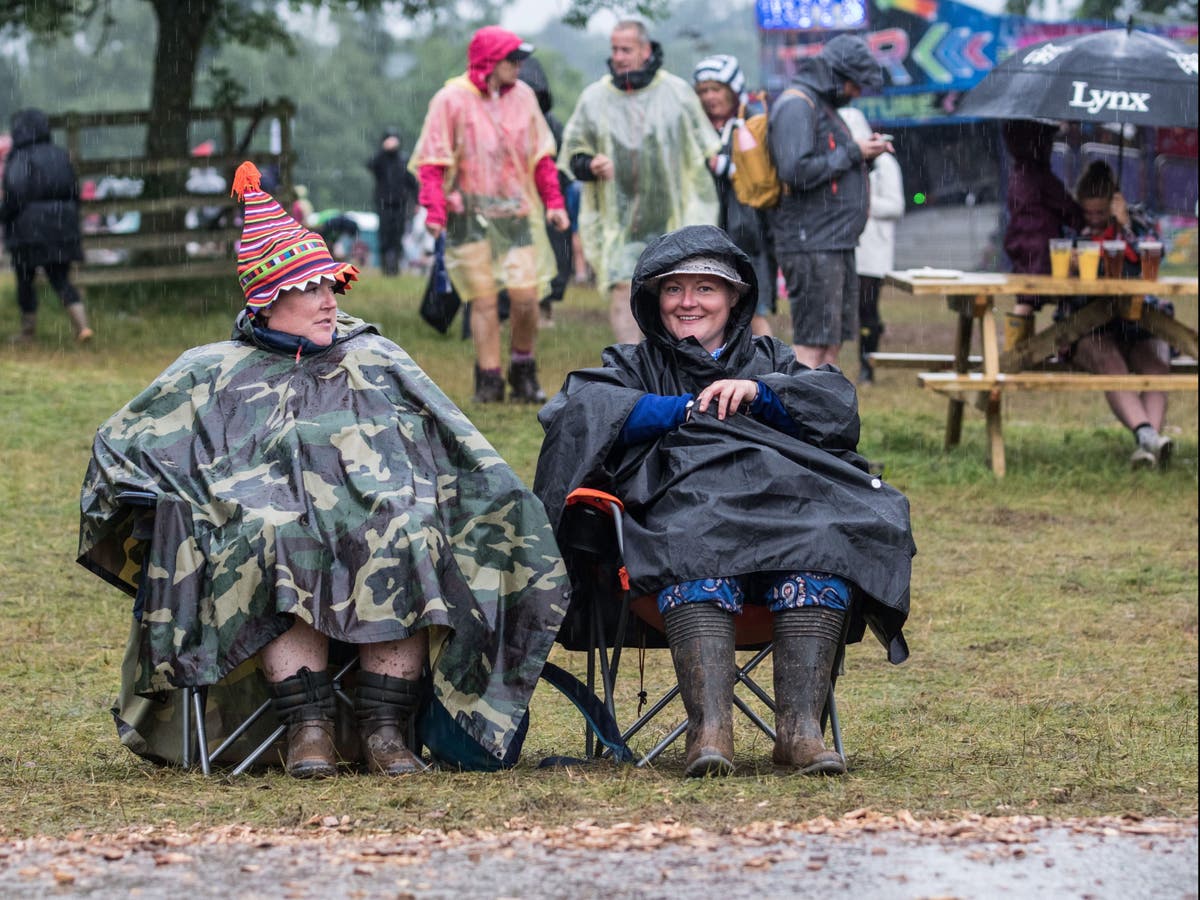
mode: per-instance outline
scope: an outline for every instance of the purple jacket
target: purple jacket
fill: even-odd
[[[1005,121],[1003,128],[1004,140],[1012,158],[1007,194],[1008,225],[1004,237],[1004,248],[1011,262],[1013,272],[1028,274],[1050,274],[1048,240],[1063,236],[1064,227],[1077,231],[1083,227],[1082,211],[1063,184],[1051,171],[1050,156],[1056,127],[1032,121]]]

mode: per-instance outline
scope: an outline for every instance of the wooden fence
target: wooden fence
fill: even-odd
[[[287,209],[294,197],[292,171],[295,156],[291,146],[291,124],[295,106],[284,98],[252,105],[192,109],[188,115],[193,127],[202,122],[219,122],[220,137],[212,143],[219,149],[211,155],[150,160],[141,155],[141,148],[109,158],[86,158],[83,153],[87,129],[146,127],[149,114],[143,110],[86,113],[68,112],[49,117],[52,129],[63,134],[80,182],[101,182],[105,177],[143,180],[157,176],[177,175],[181,185],[194,169],[212,168],[223,177],[226,187],[220,194],[182,191],[164,196],[115,196],[80,200],[85,260],[72,279],[80,284],[126,283],[226,276],[232,277],[241,230],[241,205],[228,194],[236,166],[248,159],[264,171],[272,167],[279,175],[273,194]],[[280,138],[278,152],[251,149],[259,126],[278,119]],[[116,218],[132,212],[141,214],[141,228],[113,231]],[[190,209],[204,220],[200,227],[179,227]],[[153,262],[156,250],[160,258],[169,253],[170,263]],[[178,223],[163,227],[161,221]]]

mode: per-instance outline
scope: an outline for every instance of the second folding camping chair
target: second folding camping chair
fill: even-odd
[[[613,697],[624,648],[667,649],[664,625],[654,595],[633,596],[624,564],[623,504],[617,497],[595,489],[578,488],[569,495],[557,538],[572,580],[573,598],[557,641],[567,649],[587,653],[587,687],[591,692],[600,688],[606,709],[616,722],[621,723]],[[746,604],[741,615],[734,616],[736,649],[752,654],[735,671],[735,686],[756,699],[774,715],[775,699],[754,680],[754,671],[772,654],[773,616],[767,606]],[[830,729],[835,750],[845,759],[834,693],[835,676],[841,671],[845,646],[843,634],[830,683],[821,725]],[[681,693],[677,683],[629,725],[620,730],[625,745]],[[638,767],[648,765],[685,732],[689,721],[685,718],[637,760]],[[744,697],[735,692],[734,705],[772,741],[776,738],[774,730]],[[589,730],[585,738],[588,757],[608,757],[609,748],[596,745]]]

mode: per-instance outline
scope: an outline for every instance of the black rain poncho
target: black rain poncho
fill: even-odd
[[[908,657],[901,630],[908,613],[911,558],[915,552],[906,497],[869,473],[866,462],[856,451],[860,425],[854,386],[833,366],[812,370],[797,363],[792,348],[770,337],[752,337],[749,328],[756,292],[750,291],[732,311],[725,349],[716,360],[693,338],[675,340],[661,323],[657,293],[647,281],[693,255],[724,255],[734,260],[742,280],[756,284],[752,264],[718,227],[694,225],[669,234],[649,246],[639,260],[632,285],[632,308],[647,339],[638,345],[614,345],[603,351],[603,367],[574,371],[538,416],[546,432],[533,487],[557,529],[568,492],[583,485],[615,493],[625,504],[625,561],[635,593],[650,593],[681,581],[776,571],[817,570],[842,576],[859,590],[849,639],[859,640],[868,624],[897,663]],[[740,412],[718,421],[713,407],[656,440],[623,447],[618,436],[627,417],[643,394],[677,395],[700,390],[723,377],[759,380],[776,393],[800,432],[794,438]]]

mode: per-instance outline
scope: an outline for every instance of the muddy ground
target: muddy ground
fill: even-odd
[[[0,896],[296,898],[468,897],[472,898],[717,897],[727,900],[768,896],[863,896],[873,898],[978,898],[1048,896],[1059,898],[1197,898],[1197,821],[1102,819],[1052,822],[1040,817],[982,818],[929,822],[857,811],[837,821],[756,824],[719,833],[671,822],[601,826],[583,821],[570,828],[547,830],[512,821],[504,831],[369,834],[347,820],[316,819],[303,830],[259,831],[238,827],[183,832],[172,828],[136,829],[113,835],[74,834],[65,839],[32,838],[0,842]]]

